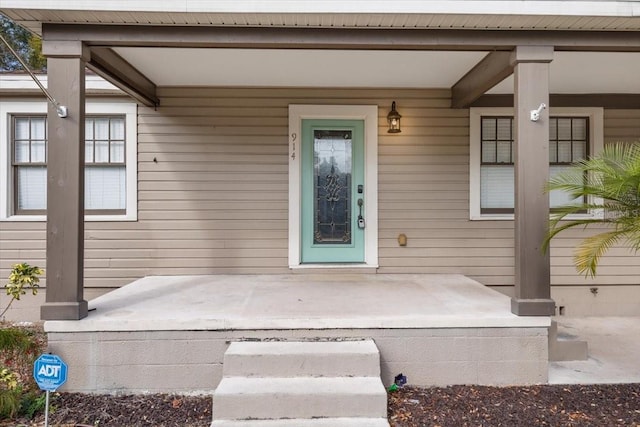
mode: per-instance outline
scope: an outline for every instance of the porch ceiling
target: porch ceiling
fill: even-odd
[[[487,52],[401,51],[305,50],[251,49],[190,49],[168,48],[115,48],[116,52],[151,79],[157,86],[245,86],[292,87],[390,87],[416,88],[421,87],[449,88],[480,60],[485,56]]]
[[[158,86],[255,86],[278,87],[347,87],[450,88],[489,52],[477,51],[374,51],[332,50],[218,49],[138,48],[121,47],[113,49]],[[556,52],[550,70],[551,93],[607,93],[640,94],[640,53],[600,52]],[[513,93],[513,77],[509,77],[487,93]]]

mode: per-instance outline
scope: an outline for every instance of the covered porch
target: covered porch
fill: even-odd
[[[215,389],[222,377],[223,357],[230,342],[252,340],[320,341],[373,339],[380,352],[382,380],[388,386],[399,372],[407,376],[409,383],[417,385],[478,384],[529,384],[547,382],[549,317],[517,316],[511,313],[510,298],[462,275],[387,274],[340,273],[322,274],[311,272],[289,275],[154,276],[141,279],[89,302],[89,315],[80,321],[49,321],[44,325],[49,334],[50,350],[62,356],[74,369],[64,390],[102,393],[125,392],[154,392],[207,393]]]
[[[637,83],[640,55],[635,9],[610,17],[596,9],[589,25],[559,2],[534,2],[547,11],[542,15],[482,8],[479,2],[455,2],[448,14],[434,9],[435,2],[405,2],[405,13],[367,9],[334,11],[309,3],[296,13],[273,2],[262,3],[265,10],[232,11],[218,3],[190,2],[193,10],[149,13],[138,1],[100,12],[99,2],[85,1],[88,10],[24,8],[25,1],[7,0],[1,10],[42,36],[51,93],[70,113],[64,118],[50,105],[47,117],[49,153],[46,222],[39,231],[46,240],[46,301],[42,309],[51,348],[73,367],[66,390],[94,392],[210,392],[222,377],[223,355],[232,340],[346,340],[372,338],[380,351],[383,383],[388,384],[401,372],[415,385],[546,383],[550,318],[556,308],[551,293],[551,256],[539,250],[549,219],[549,197],[542,190],[549,176],[550,115],[580,114],[590,126],[588,142],[594,149],[606,139],[631,136],[640,101]],[[300,124],[318,118],[363,120],[366,131],[364,198],[364,258],[347,268],[336,259],[314,266],[300,259],[302,227]],[[84,204],[86,67],[117,86],[137,102],[135,137],[127,142],[136,148],[132,218],[86,222]],[[508,116],[513,130],[507,144],[513,152],[513,205],[506,216],[480,216],[481,196],[480,116],[472,108],[495,108],[487,116]],[[570,265],[570,240],[556,257],[556,283],[592,293]],[[387,109],[397,101],[404,118],[402,135],[387,133]],[[334,112],[294,115],[292,110],[309,106]],[[631,275],[619,278],[617,270],[601,283],[624,285]],[[90,287],[112,292],[88,302],[85,297]],[[510,298],[483,285],[501,287]]]
[[[633,6],[611,1],[580,12],[598,17],[588,22],[559,2],[536,2],[536,14],[508,6],[492,9],[462,1],[440,10],[430,3],[404,2],[401,11],[374,7],[333,10],[329,3],[306,5],[295,11],[277,2],[236,6],[187,2],[184,10],[168,6],[159,14],[134,1],[109,11],[97,2],[86,2],[82,10],[31,2],[6,1],[1,11],[43,37],[43,51],[48,59],[49,91],[69,112],[63,116],[51,105],[47,115],[48,136],[47,191],[46,255],[47,287],[41,318],[48,320],[77,320],[87,316],[87,269],[95,269],[94,283],[113,288],[148,274],[171,274],[178,269],[208,273],[285,271],[301,267],[301,188],[296,172],[302,170],[296,128],[305,117],[290,114],[293,105],[364,106],[373,113],[333,113],[330,118],[364,120],[367,130],[364,191],[363,223],[365,256],[356,261],[377,272],[448,272],[470,275],[488,285],[509,287],[512,314],[545,316],[553,315],[550,256],[540,250],[549,217],[549,197],[542,191],[549,175],[550,107],[597,108],[599,118],[603,109],[637,109],[638,26]],[[137,225],[106,223],[97,249],[84,227],[85,68],[91,69],[138,101],[138,154],[140,189],[130,207]],[[513,165],[513,201],[508,218],[475,217],[480,205],[479,146],[468,108],[508,106],[511,125],[509,164]],[[402,96],[408,101],[403,138],[391,139],[386,130],[386,105]],[[588,138],[594,149],[603,139],[597,119]],[[421,246],[412,248],[394,241],[407,234]],[[259,187],[269,177],[271,186]]]

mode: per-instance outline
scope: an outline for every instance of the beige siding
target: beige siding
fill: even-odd
[[[573,255],[574,249],[581,241],[585,237],[598,231],[599,227],[595,227],[590,231],[585,231],[581,229],[568,230],[562,234],[562,238],[554,241],[551,253],[552,275],[552,285],[637,285],[640,274],[640,256],[628,249],[620,246],[612,248],[602,257],[598,267],[598,278],[585,278],[577,274],[573,262]],[[605,143],[640,141],[640,110],[605,110],[604,119],[604,135]]]
[[[379,273],[463,273],[489,285],[513,285],[513,221],[469,221],[469,110],[451,110],[448,90],[397,90],[164,88],[160,90],[161,106],[157,111],[140,106],[138,122],[138,222],[86,223],[86,286],[112,288],[146,275],[233,273],[287,273],[288,164],[288,104],[379,104]],[[576,229],[554,243],[552,265],[554,285],[614,284],[637,284],[640,268],[638,257],[623,248],[614,248],[602,262],[597,279],[586,281],[574,272],[571,250],[584,234]],[[0,277],[6,277],[11,263],[25,260],[43,266],[45,262],[44,223],[0,222]],[[610,110],[605,113],[605,141],[640,139],[640,110]],[[394,99],[403,118],[403,132],[398,135],[387,135],[385,117]],[[403,232],[409,238],[407,247],[399,247],[396,237]]]
[[[640,110],[605,110],[604,119],[604,128],[605,142],[608,143],[620,141],[625,142],[640,142]]]
[[[399,135],[382,134],[379,147],[380,193],[379,205],[380,223],[380,273],[460,273],[470,275],[488,284],[501,284],[502,277],[513,275],[513,230],[511,222],[469,222],[469,118],[467,110],[453,110],[446,108],[407,108],[407,99],[398,99],[398,106],[403,117],[403,132]],[[399,247],[397,238],[402,232],[408,236],[407,247]],[[448,93],[440,93],[437,98],[444,97],[446,106],[449,102]],[[491,247],[492,257],[487,257],[487,247]],[[426,95],[417,92],[418,97]]]

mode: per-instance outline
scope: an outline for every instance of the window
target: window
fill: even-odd
[[[514,135],[512,110],[499,108],[480,108],[471,110],[471,140],[470,185],[471,219],[488,219],[512,218],[514,206]],[[602,146],[602,109],[593,109],[578,108],[573,110],[563,109],[552,109],[549,125],[549,148],[550,176],[565,170],[571,163],[587,157],[590,153],[599,151]],[[569,194],[559,191],[555,191],[550,194],[550,208],[571,202]]]
[[[136,179],[136,105],[131,103],[87,104],[87,113],[85,125],[85,210],[88,220],[136,219],[137,190]],[[44,220],[46,213],[46,169],[48,156],[46,104],[33,102],[2,102],[0,106],[0,129],[7,130],[8,139],[0,139],[0,173],[8,178],[0,190],[0,220]]]
[[[46,118],[41,116],[14,116],[12,129],[13,141],[13,155],[14,205],[17,214],[43,213],[46,208],[46,183],[47,179],[46,170],[47,139],[46,130]]]
[[[589,117],[552,117],[549,124],[550,128],[549,144],[550,168],[549,173],[551,177],[566,170],[572,163],[586,158],[590,155],[588,134],[589,124]],[[572,198],[565,192],[561,191],[554,191],[550,193],[550,206],[552,209],[572,202]]]
[[[125,128],[125,122],[124,117],[90,117],[86,119],[85,133],[85,209],[89,211],[105,212],[114,211],[124,214],[126,206]]]
[[[512,213],[514,208],[514,195],[513,136],[513,119],[509,117],[487,117],[483,116],[481,120],[481,213]]]

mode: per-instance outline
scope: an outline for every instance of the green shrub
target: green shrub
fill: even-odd
[[[11,299],[0,315],[0,320],[15,300],[20,300],[21,296],[26,294],[26,288],[30,288],[33,295],[37,294],[40,280],[39,276],[45,272],[42,269],[36,266],[31,266],[25,262],[13,265],[9,278],[9,282],[5,286],[7,295],[11,296]]]
[[[46,394],[39,390],[35,390],[23,393],[21,397],[20,402],[19,414],[25,416],[29,419],[33,419],[35,415],[39,413],[44,412],[46,401]]]
[[[12,371],[5,367],[0,369],[0,419],[5,418],[11,418],[17,414],[20,406],[20,391],[18,387],[18,380],[16,376]]]
[[[25,415],[31,418],[44,407],[44,394],[35,387],[35,383],[31,375],[31,370],[36,357],[41,349],[35,331],[0,323],[0,419],[13,418],[17,415]],[[39,276],[44,273],[40,268],[26,263],[14,264],[9,277],[9,282],[5,286],[7,295],[11,296],[11,300],[0,314],[0,320],[13,302],[26,294],[26,289],[30,288],[33,295],[37,294],[38,290]]]

